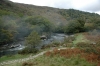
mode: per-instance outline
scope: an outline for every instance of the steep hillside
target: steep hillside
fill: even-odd
[[[98,14],[86,12],[81,11],[72,9],[61,9],[48,7],[44,7],[31,5],[26,4],[14,3],[7,0],[1,0],[0,3],[0,14],[2,15],[4,15],[8,14],[6,15],[16,14],[22,17],[23,16],[27,15],[28,16],[42,16],[46,18],[55,24],[55,21],[57,25],[61,23],[65,23],[64,24],[68,22],[68,21],[74,19],[72,18],[85,17],[87,19],[88,19],[92,18],[96,16],[97,18],[99,16],[100,17]]]
[[[12,42],[19,39],[19,38],[23,38],[28,36],[32,31],[36,31],[37,32],[41,35],[45,33],[57,32],[74,33],[80,32],[87,31],[95,29],[100,29],[100,15],[93,13],[85,12],[77,10],[71,9],[61,9],[49,7],[44,7],[31,5],[27,4],[15,3],[8,0],[0,0],[0,44],[5,44],[11,42]]]
[[[47,7],[43,7],[31,5],[25,4],[15,3],[5,0],[1,0],[0,3],[0,14],[3,15],[7,15],[16,14],[20,16],[26,16],[24,15],[31,16],[41,16],[45,17],[51,21],[52,22],[66,22],[66,20],[67,19],[63,18],[63,16],[58,13],[59,11],[59,9]]]

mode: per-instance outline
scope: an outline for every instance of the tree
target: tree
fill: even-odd
[[[61,33],[65,33],[64,32],[65,25],[61,23],[55,28],[55,32]]]
[[[5,44],[11,42],[13,39],[13,35],[7,30],[2,29],[0,32],[0,44]]]
[[[37,32],[31,32],[31,34],[27,37],[26,38],[25,43],[27,46],[31,48],[35,48],[37,44],[38,45],[40,42],[40,37]]]
[[[98,18],[94,21],[94,25],[96,29],[100,30],[100,18]]]
[[[69,22],[69,23],[65,29],[65,33],[76,33],[84,31],[84,27],[85,21],[81,19],[76,19],[78,20],[73,20]]]
[[[31,24],[32,25],[36,25],[40,27],[43,33],[44,32],[49,32],[53,31],[53,27],[52,29],[53,24],[47,19],[46,18],[41,16],[34,17],[30,16],[32,17],[29,17],[24,21]]]
[[[0,16],[0,31],[3,27],[3,22]]]
[[[0,46],[2,44],[6,44],[12,42],[13,40],[13,35],[12,34],[9,30],[5,29],[4,28],[4,21],[3,23],[2,19],[0,19]]]

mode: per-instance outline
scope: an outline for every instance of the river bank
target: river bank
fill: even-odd
[[[0,58],[2,56],[9,55],[13,55],[18,53],[18,51],[23,49],[24,47],[25,49],[25,41],[17,41],[19,42],[15,42],[13,43],[8,45],[8,44],[5,45],[1,47],[0,54]],[[59,42],[59,43],[63,42],[65,37],[68,37],[68,35],[66,35],[62,33],[63,34],[59,33],[55,33],[51,35],[51,37],[45,40],[41,40],[41,43],[36,47],[39,49],[43,48],[41,47],[45,45],[52,44],[54,42]]]

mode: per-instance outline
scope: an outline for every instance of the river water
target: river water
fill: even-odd
[[[17,45],[18,45],[18,46],[14,48],[15,47],[11,48],[8,48],[4,50],[0,50],[0,57],[6,55],[13,55],[18,53],[18,51],[24,49],[22,48],[26,48],[25,47],[24,43],[25,45],[24,41],[20,41],[13,44]],[[44,45],[51,44],[53,43],[51,42],[60,42],[60,43],[64,41],[64,38],[68,35],[62,34],[60,34],[56,33],[50,36],[52,37],[46,40],[41,40],[41,42],[39,46],[38,45],[39,49]],[[11,44],[11,46],[12,46],[12,45]],[[7,46],[6,45],[6,47],[7,47]]]

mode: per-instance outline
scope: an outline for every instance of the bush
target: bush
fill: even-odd
[[[58,46],[62,43],[60,42],[58,42],[55,41],[51,44],[53,45]]]
[[[77,44],[76,43],[76,47],[83,48],[90,47],[91,46],[90,43],[80,42]]]
[[[72,43],[68,43],[67,42],[66,47],[73,47],[73,44]]]
[[[21,65],[24,66],[33,66],[33,63],[25,62]]]
[[[75,40],[75,37],[73,36],[69,36],[68,38],[64,38],[64,43],[72,43],[73,40]]]
[[[17,53],[22,54],[26,54],[33,53],[37,53],[39,50],[35,48],[31,48],[27,47]]]
[[[25,42],[26,46],[30,47],[31,48],[35,48],[38,44],[39,46],[40,41],[40,37],[38,33],[36,32],[31,32],[31,33],[27,38],[26,36]]]
[[[99,50],[100,46],[98,44],[94,44],[82,42],[81,42],[77,44],[76,43],[76,47],[77,47],[83,50],[87,53],[93,53],[97,55],[100,55],[100,48]]]

